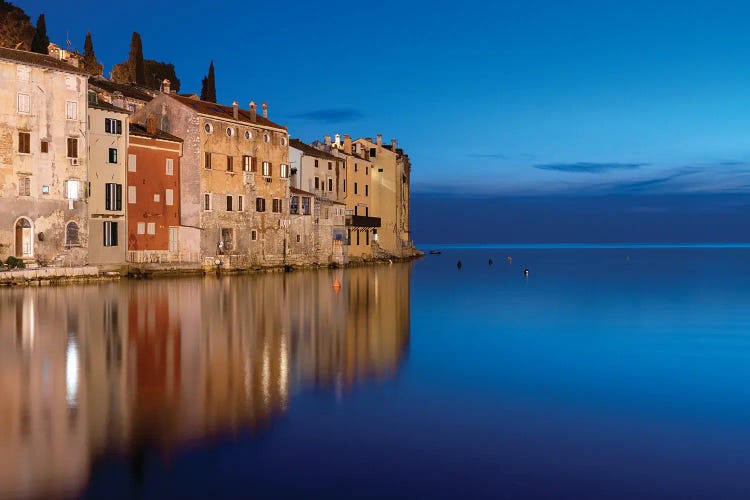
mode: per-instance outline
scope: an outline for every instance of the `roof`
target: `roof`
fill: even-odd
[[[306,195],[313,197],[315,196],[313,193],[306,191],[293,187],[290,186],[290,192],[295,194],[299,194]]]
[[[0,59],[8,60],[13,62],[38,66],[65,72],[81,74],[88,74],[81,69],[76,67],[69,63],[47,55],[31,52],[0,47]]]
[[[92,102],[89,99],[88,103],[88,107],[102,110],[112,112],[128,115],[129,113],[128,111],[122,108],[113,105],[104,101],[99,100],[96,102]]]
[[[154,134],[148,132],[145,126],[135,123],[129,123],[129,129],[130,135],[150,138],[174,142],[183,142],[183,139],[172,135],[157,128]]]
[[[142,90],[136,84],[124,84],[113,82],[102,77],[92,77],[89,81],[90,87],[94,87],[108,93],[121,92],[125,98],[126,97],[147,102],[152,100],[153,96]]]
[[[339,158],[331,154],[316,148],[301,141],[301,140],[292,138],[289,142],[290,147],[293,147],[301,151],[306,155],[329,160],[339,160]]]
[[[256,121],[251,120],[250,110],[238,109],[238,120],[234,119],[233,106],[227,106],[180,95],[173,94],[169,94],[169,96],[200,114],[212,116],[227,120],[243,122],[250,124],[287,130],[287,127],[275,123],[263,117],[261,113],[256,113]]]

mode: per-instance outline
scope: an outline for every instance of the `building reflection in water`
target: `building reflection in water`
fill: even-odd
[[[409,263],[382,267],[215,278],[113,283],[92,286],[10,289],[0,291],[0,497],[68,496],[83,491],[95,460],[108,454],[131,455],[136,476],[145,450],[157,447],[167,456],[181,446],[240,431],[258,431],[274,417],[288,410],[293,394],[316,386],[341,396],[354,389],[359,382],[395,377],[409,345]]]

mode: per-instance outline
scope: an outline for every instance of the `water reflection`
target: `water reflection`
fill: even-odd
[[[361,381],[393,378],[409,345],[409,264],[383,267],[241,277],[117,283],[93,286],[29,289],[5,289],[0,294],[0,497],[24,497],[75,495],[84,489],[95,461],[106,454],[123,453],[131,456],[133,476],[142,473],[144,449],[160,448],[166,457],[181,446],[245,429],[256,430],[287,410],[295,393],[315,387],[343,396]]]

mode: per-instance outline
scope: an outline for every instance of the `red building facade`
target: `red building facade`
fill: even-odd
[[[145,127],[137,124],[130,124],[130,141],[128,151],[127,198],[128,220],[128,244],[129,260],[139,262],[144,261],[149,252],[179,255],[180,199],[180,159],[182,155],[182,139],[176,137],[150,126]]]

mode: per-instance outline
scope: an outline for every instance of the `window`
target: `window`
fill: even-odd
[[[118,211],[122,210],[122,185],[113,183],[105,183],[105,209],[111,211]]]
[[[127,103],[127,107],[128,111],[132,114],[136,112],[136,105],[133,103]]]
[[[45,194],[49,194],[50,190],[49,185],[43,185],[42,188],[42,193]]]
[[[274,213],[278,213],[282,212],[282,201],[283,200],[274,198],[272,204],[272,210]]]
[[[17,110],[19,113],[23,113],[27,114],[30,113],[30,95],[23,93],[17,93]]]
[[[75,200],[79,198],[79,182],[76,180],[66,180],[66,198],[70,200]]]
[[[358,206],[355,206],[354,209],[354,215],[358,215]]]
[[[226,161],[227,161],[226,170],[228,172],[233,172],[233,157],[231,156],[227,156]]]
[[[265,143],[269,143],[270,142],[270,138],[269,134],[265,133],[263,139]]]
[[[20,177],[19,180],[19,193],[18,191],[19,196],[30,196],[30,178],[28,177]]]
[[[238,196],[237,211],[243,211],[243,196],[241,195]]]
[[[77,89],[76,80],[77,79],[71,76],[67,76],[65,80],[65,85],[67,90],[76,91]]]
[[[103,242],[104,246],[118,246],[118,222],[110,221],[105,221],[103,227]]]
[[[256,198],[256,211],[259,212],[265,212],[265,200],[266,199],[258,197],[260,198]]]
[[[79,235],[79,227],[76,222],[70,221],[66,226],[66,245],[71,246],[78,245],[80,244]]]
[[[305,215],[310,215],[311,211],[311,201],[310,197],[302,197],[301,199],[301,203],[302,213]]]
[[[211,124],[207,123],[204,126],[204,128],[205,132],[209,134],[213,132],[213,127]]]
[[[358,194],[358,183],[356,182],[354,182],[354,193],[355,195]]]
[[[204,196],[204,203],[203,205],[204,211],[210,211],[211,209],[211,197],[210,193],[205,193]]]
[[[328,191],[331,192],[333,191],[333,179],[329,178],[328,181]]]
[[[251,240],[253,241],[257,240],[257,231],[255,230],[251,230]]]
[[[314,162],[314,167],[317,168],[318,168],[319,164],[317,163],[319,163],[318,159],[315,159]]]
[[[170,176],[174,175],[174,161],[172,158],[168,158],[167,160],[166,158],[166,175]]]
[[[270,162],[263,161],[263,176],[270,177],[272,174],[272,166]]]
[[[367,231],[365,231],[365,245],[369,245],[369,230]]]
[[[298,235],[296,235],[296,241],[299,243],[301,241],[301,237],[298,233]]]
[[[288,178],[289,176],[289,169],[287,164],[280,164],[280,177],[283,178]]]
[[[328,163],[328,170],[332,170],[332,163],[330,160]]]
[[[137,159],[136,155],[132,154],[128,154],[128,171],[132,172],[136,172]]]
[[[229,194],[226,198],[226,210],[229,212],[233,211],[233,197],[230,195]]]
[[[204,168],[206,169],[210,169],[212,168],[211,161],[211,153],[206,152],[204,155]]]
[[[108,161],[112,164],[116,164],[117,163],[118,155],[118,150],[115,148],[109,148],[109,157]]]
[[[370,157],[375,157],[376,155],[376,148],[370,148]]]
[[[369,174],[369,170],[367,166],[365,166],[365,174],[367,175]]]
[[[161,199],[160,193],[159,195],[158,193],[153,195],[153,201],[157,203],[159,203]]]
[[[30,78],[30,68],[26,66],[20,66],[20,64],[17,68],[17,79],[20,81],[24,81],[28,82]]]
[[[248,130],[247,129],[244,133],[245,138],[248,140],[250,140],[252,137],[252,133]]]
[[[67,158],[78,158],[78,139],[74,137],[68,137],[67,140]]]
[[[293,196],[291,197],[290,206],[290,214],[299,214],[299,196]]]
[[[316,176],[314,179],[314,187],[316,190],[320,188],[320,181],[319,177]]]
[[[122,121],[117,119],[109,118],[105,118],[105,133],[120,135],[122,134]]]
[[[24,154],[30,154],[30,132],[19,132],[19,141],[18,152]]]
[[[369,185],[366,184],[365,187],[365,196],[369,196]]]
[[[166,205],[171,206],[174,204],[174,193],[173,189],[166,189],[165,192],[165,201]]]
[[[234,135],[234,129],[231,127],[227,127],[226,129],[226,133],[228,137],[233,137]]]
[[[356,162],[354,165],[354,171],[357,172],[358,170],[358,165]]]
[[[280,139],[280,143],[282,146],[286,146],[286,139],[283,135]]]
[[[248,172],[255,172],[256,170],[254,159],[254,158],[248,155],[243,155],[243,171]]]
[[[137,225],[137,234],[141,235],[145,234],[145,226],[146,226],[145,222],[138,222]]]
[[[75,101],[66,101],[66,120],[78,120],[78,103]]]
[[[356,231],[356,245],[359,246],[360,244],[360,231]]]
[[[343,181],[343,192],[346,193],[346,189],[347,181],[345,178]]]
[[[230,228],[221,228],[221,240],[223,244],[222,247],[224,251],[231,251],[233,248],[233,230]]]
[[[128,203],[131,204],[135,204],[136,202],[136,186],[128,186]]]
[[[151,235],[155,235],[155,224],[156,223],[150,222],[148,223],[147,224],[147,234]]]
[[[366,206],[365,209],[365,216],[369,216],[369,207]]]
[[[45,140],[41,140],[41,142],[40,149],[41,153],[48,153],[49,151],[49,142]]]
[[[351,229],[347,229],[347,245],[351,245]]]

